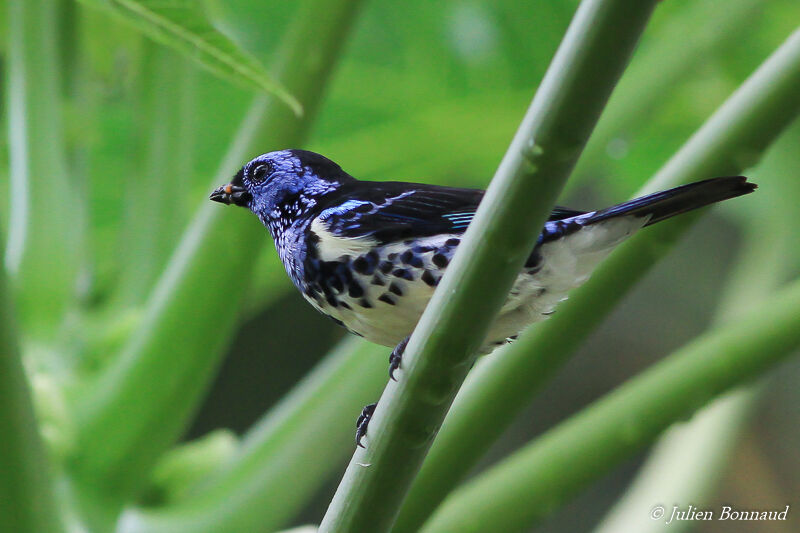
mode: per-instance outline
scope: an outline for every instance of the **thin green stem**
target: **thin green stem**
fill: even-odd
[[[713,398],[756,377],[793,352],[800,344],[800,281],[796,281],[745,316],[699,338],[612,392],[454,492],[434,514],[422,530],[428,533],[452,531],[468,532],[484,530],[475,526],[488,524],[500,531],[512,531],[530,527],[561,505],[572,495],[622,461],[651,443],[659,433],[678,420],[684,419]]]
[[[245,213],[223,209],[209,203],[198,211],[145,306],[145,317],[122,352],[102,374],[90,392],[81,398],[78,405],[79,443],[70,464],[81,480],[99,490],[123,498],[139,488],[159,455],[174,442],[186,426],[204,393],[236,324],[239,307],[260,247],[253,243],[268,242],[262,226]],[[301,120],[272,98],[258,98],[245,117],[242,127],[223,160],[213,183],[228,181],[239,165],[253,154],[301,142],[319,104],[324,87],[347,34],[359,2],[355,0],[324,1],[313,0],[304,5],[276,57],[275,75],[303,102],[306,113]]]
[[[589,0],[582,2],[563,41],[453,261],[408,344],[399,383],[390,382],[382,396],[370,426],[367,448],[357,450],[321,524],[320,531],[386,531],[392,526],[401,503],[484,339],[493,317],[504,303],[508,290],[530,252],[549,213],[616,82],[623,71],[656,2],[652,1]]]
[[[539,389],[621,300],[629,289],[661,258],[667,253],[678,238],[699,217],[694,212],[651,227],[636,235],[617,249],[598,269],[587,283],[571,293],[552,318],[532,328],[501,354],[494,355],[473,373],[459,396],[410,493],[397,524],[396,532],[414,531],[477,462]],[[728,100],[639,193],[645,193],[715,175],[736,174],[755,163],[762,152],[800,112],[800,30],[790,37]]]
[[[198,487],[188,490],[182,499],[162,509],[127,512],[124,521],[128,532],[168,533],[175,530],[188,533],[247,532],[258,530],[275,530],[285,525],[340,465],[353,443],[353,422],[362,407],[378,394],[386,371],[385,349],[356,339],[347,339],[324,359],[317,368],[259,422],[245,437],[240,450],[217,472],[204,480]]]

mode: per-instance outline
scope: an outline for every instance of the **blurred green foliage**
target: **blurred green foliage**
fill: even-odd
[[[76,430],[71,408],[141,326],[148,301],[197,211],[204,206],[219,167],[252,103],[253,91],[199,68],[194,59],[150,40],[128,24],[72,0],[46,2],[53,17],[52,53],[10,29],[10,10],[26,0],[8,0],[0,9],[0,72],[3,78],[0,184],[6,202],[0,213],[1,242],[13,241],[20,188],[9,170],[10,137],[19,134],[19,98],[14,97],[11,54],[22,53],[23,63],[46,78],[44,118],[36,119],[38,131],[64,139],[28,150],[35,187],[53,194],[32,214],[52,241],[32,261],[41,274],[26,288],[11,270],[14,298],[30,311],[18,312],[17,335],[56,479],[69,479],[61,460],[72,452]],[[489,182],[577,6],[577,0],[364,2],[304,146],[328,155],[356,177],[379,180],[404,180],[481,187]],[[660,3],[633,60],[610,103],[561,203],[583,209],[621,200],[641,186],[800,22],[800,4],[794,0],[669,1]],[[735,249],[741,235],[757,240],[756,230],[784,232],[781,266],[767,265],[785,279],[796,277],[800,264],[800,242],[790,234],[800,191],[796,125],[770,152],[767,160],[753,171],[760,192],[701,227],[611,320],[608,331],[595,337],[557,384],[566,398],[546,392],[536,409],[557,420],[641,368],[641,352],[649,362],[696,334],[713,313],[716,286],[732,256],[708,257]],[[260,240],[246,245],[262,250],[240,315],[228,358],[209,394],[187,435],[195,438],[214,428],[232,428],[241,434],[296,383],[342,335],[293,294],[265,231]],[[207,0],[197,5],[211,26],[275,71],[282,38],[298,10],[296,3],[247,0]],[[787,497],[800,493],[800,462],[793,447],[774,443],[800,443],[795,421],[800,400],[789,376],[800,376],[800,368],[787,365],[764,401],[776,414],[754,445],[766,464],[757,487]],[[193,485],[211,469],[193,469],[193,449],[177,451],[158,465],[140,500],[151,505],[204,493]],[[333,489],[322,484],[341,470],[349,450],[349,426],[329,439],[337,444],[294,505],[274,523],[318,521]],[[562,515],[547,530],[567,531],[587,528],[609,502],[591,492],[584,521]],[[527,417],[492,454],[492,461],[543,429]],[[239,446],[222,433],[212,453],[214,464],[224,464]],[[357,407],[364,397],[332,388],[343,403]],[[741,491],[749,489],[743,477],[731,471],[727,479]],[[312,417],[299,423],[293,437],[320,423]],[[243,159],[287,145],[263,145]],[[619,487],[624,481],[624,471],[605,485]],[[37,62],[40,52],[53,64],[45,69]],[[366,373],[380,374],[382,358]],[[190,330],[193,316],[185,316],[183,325]],[[76,505],[88,514],[95,505]],[[686,296],[678,303],[674,291]]]

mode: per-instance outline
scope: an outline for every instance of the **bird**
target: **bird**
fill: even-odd
[[[486,191],[408,182],[361,181],[353,177],[333,161],[317,153],[296,148],[263,153],[241,167],[230,182],[212,191],[210,200],[249,209],[269,231],[286,272],[296,288],[311,305],[354,334],[378,344],[395,348],[390,354],[389,375],[394,380],[408,339],[447,269]],[[571,290],[581,285],[608,253],[641,228],[704,206],[750,193],[757,187],[743,175],[707,179],[644,196],[603,209],[586,212],[557,206],[552,210],[479,351],[484,355],[513,340],[529,325],[547,318]],[[366,406],[357,421],[356,443],[360,446],[375,405]]]

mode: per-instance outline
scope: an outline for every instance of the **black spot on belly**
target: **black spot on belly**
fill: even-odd
[[[341,307],[346,309],[350,310],[352,309],[351,306],[344,301],[340,301],[339,303]]]
[[[362,213],[368,213],[372,211],[374,207],[373,204],[369,203],[365,203],[365,204],[360,205],[354,209],[355,212]]]
[[[458,238],[450,238],[445,241],[445,245],[452,247],[458,246],[460,243],[460,239]]]
[[[364,298],[359,301],[359,305],[362,307],[367,308],[373,308],[372,304],[366,299]]]
[[[384,261],[382,262],[381,262],[378,268],[382,273],[387,274],[394,268],[394,264],[392,262],[388,261]]]
[[[390,253],[386,256],[388,260],[393,262],[396,261],[398,254],[396,253]]]
[[[440,278],[435,277],[429,270],[425,270],[421,276],[421,280],[430,286],[434,287],[438,285]]]
[[[440,268],[443,268],[447,266],[449,262],[448,258],[442,254],[438,253],[433,255],[432,260],[433,264]]]
[[[326,297],[326,301],[331,307],[336,308],[340,305],[337,299],[331,295],[330,295]]]
[[[374,271],[377,265],[377,261],[373,261],[368,254],[365,256],[360,256],[353,261],[352,265],[354,270],[358,273],[365,275],[371,275]]]
[[[405,269],[395,269],[392,273],[393,276],[408,280],[408,281],[412,281],[414,280],[414,276],[413,275],[409,270]]]
[[[401,256],[401,261],[405,264],[407,264],[417,268],[422,268],[424,265],[423,260],[419,256],[415,255],[412,250],[406,250]]]
[[[389,294],[384,293],[377,299],[379,300],[386,303],[390,305],[395,305],[395,301],[394,300]]]
[[[417,254],[420,254],[429,252],[434,250],[435,249],[431,246],[427,246],[417,245],[412,248],[412,251]]]
[[[363,296],[364,292],[362,286],[358,282],[354,281],[349,285],[348,295],[352,298],[359,298]]]
[[[380,286],[384,286],[386,284],[385,283],[384,279],[380,276],[376,274],[372,279],[371,282],[372,285]]]
[[[329,280],[330,287],[336,291],[340,293],[344,290],[344,286],[341,279],[337,276],[331,276]]]
[[[389,291],[399,296],[403,296],[403,290],[397,283],[393,282],[389,285]]]
[[[351,265],[349,261],[310,261],[305,264],[307,274],[325,295],[327,297],[331,297],[337,294],[343,293],[348,286],[353,282],[353,275]]]

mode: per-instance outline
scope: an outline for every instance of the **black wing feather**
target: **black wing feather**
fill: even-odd
[[[461,234],[466,230],[485,193],[483,190],[401,182],[367,182],[355,181],[344,186],[337,192],[335,204],[322,205],[321,215],[329,227],[344,238],[371,236],[383,243],[441,234]],[[585,212],[558,207],[551,213],[550,221],[576,216]]]

